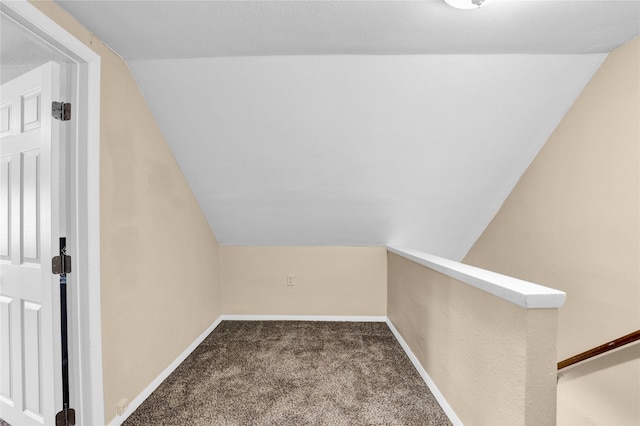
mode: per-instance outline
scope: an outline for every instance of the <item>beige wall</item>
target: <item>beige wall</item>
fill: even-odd
[[[219,249],[217,241],[159,130],[125,62],[96,39],[83,27],[51,1],[32,3],[101,56],[101,233],[101,286],[105,421],[110,421],[116,414],[116,406],[121,399],[133,400],[147,386],[190,344],[219,316]]]
[[[611,53],[559,125],[490,224],[465,258],[463,262],[565,291],[568,295],[566,305],[560,309],[558,354],[561,360],[640,328],[640,39],[636,39]],[[560,424],[638,424],[640,420],[640,344],[565,371],[559,383],[558,420]]]
[[[386,316],[386,249],[378,247],[261,247],[221,246],[223,314],[315,315]],[[294,275],[294,286],[286,286],[287,274]]]
[[[469,425],[548,425],[555,421],[556,376],[555,378],[557,309],[525,309],[390,252],[388,258],[388,316],[461,421]]]
[[[218,245],[124,62],[51,1],[32,1],[40,9],[99,54],[102,59],[101,212],[103,349],[106,422],[115,416],[116,405],[122,398],[132,400],[221,313],[239,314],[386,315],[384,248],[320,248],[222,247],[224,286],[221,290]],[[468,256],[465,262],[567,291],[569,299],[560,314],[559,358],[564,357],[640,327],[639,131],[640,103],[639,43],[638,39],[612,54],[572,108]],[[520,329],[552,328],[553,319],[539,311],[525,311],[482,292],[451,283],[443,290],[441,277],[435,277],[430,292],[447,301],[452,295],[464,302],[450,311],[428,299],[416,283],[400,286],[413,266],[399,267],[400,280],[390,276],[389,314],[463,421],[476,418],[480,424],[498,420],[490,403],[476,414],[473,407],[503,399],[524,412],[527,420],[536,403],[546,407],[547,402],[534,400],[509,386],[512,377],[522,380],[523,359],[540,356],[539,364],[549,364],[542,354],[531,354],[531,342],[541,338],[516,332]],[[606,417],[607,422],[621,424],[640,419],[640,366],[633,352],[607,370],[587,371],[560,385],[560,420],[569,423],[579,420],[597,421],[601,406],[611,404],[621,409],[617,417]],[[463,331],[477,340],[483,357],[471,356],[464,341],[451,332]],[[506,407],[498,421],[522,419],[515,410]],[[426,325],[438,344],[427,343],[419,326]],[[563,407],[574,404],[583,413],[575,417]],[[296,286],[285,286],[286,274],[294,273]],[[483,382],[485,387],[472,394],[465,390]],[[517,360],[503,366],[495,361]],[[538,414],[547,420],[549,411]],[[589,400],[588,391],[598,395]],[[544,347],[554,356],[554,348]],[[445,365],[439,370],[430,366]]]

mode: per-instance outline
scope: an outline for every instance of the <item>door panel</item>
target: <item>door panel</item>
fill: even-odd
[[[23,359],[23,372],[24,376],[23,383],[24,409],[33,417],[42,422],[43,418],[42,402],[40,397],[42,384],[41,369],[41,352],[39,347],[42,340],[41,331],[41,324],[42,320],[41,315],[42,305],[35,303],[23,301],[23,311],[22,315],[23,325],[22,331],[23,351],[22,355]]]
[[[12,105],[11,103],[0,106],[0,137],[10,133],[11,127],[11,115]]]
[[[22,210],[22,239],[23,261],[31,263],[39,263],[39,228],[38,224],[39,214],[39,161],[40,149],[22,153]]]
[[[24,132],[40,127],[40,114],[41,110],[40,105],[40,90],[36,90],[22,96],[22,128]]]
[[[57,277],[51,274],[49,261],[58,242],[59,212],[57,212],[58,158],[59,149],[56,126],[51,119],[49,110],[52,100],[58,93],[59,66],[51,62],[29,72],[5,84],[0,87],[0,162],[0,401],[0,417],[14,426],[55,423],[55,408],[60,406],[60,381],[59,316],[57,289]]]
[[[12,330],[11,323],[12,314],[11,316],[12,299],[4,296],[0,296],[0,342],[2,342],[0,349],[0,360],[3,360],[0,364],[0,400],[5,403],[13,407],[12,376],[12,354],[13,350],[12,345],[13,339],[11,334]]]
[[[0,260],[8,260],[10,257],[10,220],[11,198],[10,184],[11,164],[11,159],[8,157],[1,157],[0,160]]]

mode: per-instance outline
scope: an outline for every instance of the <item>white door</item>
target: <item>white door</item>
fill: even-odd
[[[61,408],[60,333],[58,277],[51,273],[51,257],[58,254],[60,214],[59,197],[59,169],[60,151],[57,121],[51,118],[51,103],[59,94],[59,65],[50,62],[0,86],[0,417],[14,426],[26,424],[55,424],[56,408]]]

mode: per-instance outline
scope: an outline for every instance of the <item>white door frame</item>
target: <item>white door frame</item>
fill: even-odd
[[[100,287],[100,219],[99,212],[100,190],[100,157],[100,56],[70,34],[26,0],[0,0],[0,10],[30,31],[46,41],[77,65],[74,73],[72,108],[76,125],[75,129],[69,129],[71,134],[68,149],[67,167],[70,171],[69,180],[66,185],[69,221],[67,240],[73,259],[73,268],[68,287],[70,295],[69,310],[69,338],[70,342],[69,355],[72,362],[69,366],[72,408],[76,409],[77,425],[104,425]]]

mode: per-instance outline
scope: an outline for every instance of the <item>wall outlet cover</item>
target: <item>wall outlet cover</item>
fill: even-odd
[[[128,399],[124,398],[126,399],[123,399],[118,403],[116,408],[117,414],[118,416],[122,416],[127,409],[128,407]]]

